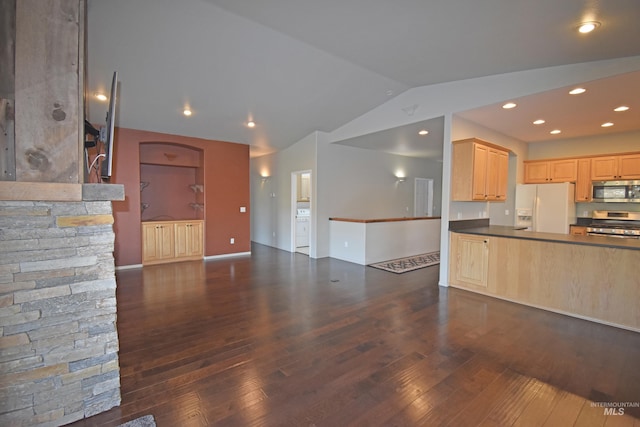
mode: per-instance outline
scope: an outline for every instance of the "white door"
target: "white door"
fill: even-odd
[[[307,170],[303,171],[291,172],[291,252],[296,252],[301,247],[309,247],[303,253],[309,254],[313,240],[311,237],[311,226],[313,223],[313,211],[312,207],[314,202],[312,199],[313,192],[312,171]],[[303,230],[298,223],[298,209],[302,203],[303,207],[309,209],[309,216],[304,226],[305,236],[301,236],[299,231]]]
[[[433,216],[433,179],[415,178],[414,195],[414,217],[429,217]]]

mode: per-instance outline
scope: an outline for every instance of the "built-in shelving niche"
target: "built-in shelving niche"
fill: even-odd
[[[205,200],[204,195],[204,180],[203,151],[195,148],[177,144],[149,142],[140,144],[140,161],[141,221],[168,220],[189,220],[204,219]]]

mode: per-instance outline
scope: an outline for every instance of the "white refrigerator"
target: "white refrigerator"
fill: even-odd
[[[524,228],[531,231],[569,234],[569,225],[576,223],[576,209],[574,199],[574,183],[551,183],[549,184],[520,184],[516,186],[515,209],[515,226]]]

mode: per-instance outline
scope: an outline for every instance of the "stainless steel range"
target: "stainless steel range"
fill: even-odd
[[[593,211],[591,224],[587,225],[587,234],[593,236],[603,236],[623,238],[631,238],[640,239],[640,212],[608,211]]]

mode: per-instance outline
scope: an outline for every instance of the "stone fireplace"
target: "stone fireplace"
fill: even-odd
[[[119,185],[84,184],[76,186],[82,188],[82,197],[77,201],[0,200],[0,425],[63,425],[104,411],[120,404],[120,383],[116,321],[116,288],[113,253],[114,234],[111,200],[123,200],[123,187]],[[1,192],[7,185],[0,185]]]

